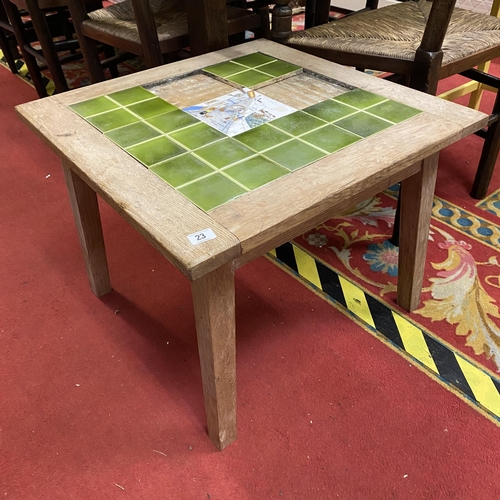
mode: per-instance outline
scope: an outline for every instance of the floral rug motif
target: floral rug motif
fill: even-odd
[[[496,373],[500,371],[500,279],[499,246],[494,247],[471,237],[458,222],[441,221],[435,208],[430,230],[421,307],[410,315],[398,308],[395,301],[398,269],[398,248],[390,243],[394,221],[395,205],[394,191],[388,191],[362,203],[349,213],[325,222],[297,239],[297,243],[344,275],[355,281],[402,314],[407,316],[459,350],[473,358],[486,368]],[[476,217],[471,212],[466,216],[473,225]]]

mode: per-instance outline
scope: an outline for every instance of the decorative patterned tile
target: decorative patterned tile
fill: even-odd
[[[112,93],[108,96],[119,103],[120,105],[124,106],[139,102],[144,100],[149,99],[156,97],[153,93],[147,90],[142,87],[136,87]]]
[[[333,125],[329,125],[327,126],[313,131],[301,137],[301,139],[330,153],[332,153],[360,140],[360,137],[349,132],[341,129]]]
[[[268,56],[259,52],[257,52],[233,59],[232,61],[249,67],[256,67],[276,60],[276,58]]]
[[[255,152],[234,140],[229,138],[214,143],[199,149],[195,151],[195,154],[199,156],[217,168],[222,168],[255,155]]]
[[[301,111],[299,111],[272,121],[272,125],[292,135],[297,136],[305,133],[325,125],[324,122],[312,116]]]
[[[202,209],[206,211],[210,210],[246,192],[243,188],[239,186],[220,174],[215,174],[211,176],[187,185],[179,189],[180,192]]]
[[[70,107],[81,116],[86,118],[90,116],[110,110],[119,107],[116,103],[107,98],[106,96],[96,98],[92,99],[71,105]]]
[[[188,149],[195,150],[193,149],[199,148],[226,137],[226,135],[203,123],[198,123],[187,128],[171,133],[170,137],[176,140]]]
[[[340,95],[333,98],[335,100],[355,107],[358,109],[364,109],[375,104],[383,101],[387,99],[387,98],[359,89],[357,89],[345,93]]]
[[[137,117],[125,109],[119,108],[87,118],[88,121],[102,132],[106,132],[139,121]]]
[[[181,110],[177,109],[170,112],[155,116],[146,120],[146,122],[157,128],[163,132],[167,133],[175,131],[200,122],[200,121]]]
[[[303,167],[325,156],[325,153],[299,140],[293,140],[291,141],[266,151],[263,155],[271,159],[290,170],[293,171]]]
[[[135,104],[128,106],[128,109],[142,118],[147,119],[160,114],[169,112],[177,109],[179,109],[162,99],[158,98],[154,98]]]
[[[316,117],[326,121],[327,122],[332,122],[356,112],[353,108],[340,103],[333,100],[326,100],[304,109],[305,112]]]
[[[159,137],[132,147],[127,149],[129,153],[145,165],[150,166],[186,152],[185,150],[163,135]]]
[[[350,116],[336,122],[335,125],[363,137],[367,137],[384,129],[393,125],[389,122],[363,112],[361,112]]]
[[[259,157],[255,157],[230,167],[224,170],[224,173],[249,189],[252,190],[257,188],[289,173],[288,170],[271,162],[260,156]]]
[[[252,148],[257,151],[261,151],[277,145],[285,141],[290,139],[290,136],[266,124],[260,126],[247,131],[233,137],[235,139]]]
[[[183,155],[177,156],[172,159],[151,167],[151,170],[175,188],[209,174],[214,172],[214,170],[200,160],[189,154],[185,154]]]
[[[394,123],[399,123],[416,115],[421,113],[421,111],[417,109],[411,107],[391,100],[389,100],[373,106],[369,109],[369,113],[373,114],[390,121]]]
[[[106,133],[106,136],[112,140],[121,147],[126,148],[153,138],[160,135],[160,132],[142,122],[138,122],[133,124],[118,128]]]

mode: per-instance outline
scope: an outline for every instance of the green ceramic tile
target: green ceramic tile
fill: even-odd
[[[277,145],[291,138],[286,134],[266,124],[264,124],[233,137],[235,139],[252,148],[257,151],[261,151]]]
[[[160,98],[155,98],[128,106],[130,110],[142,118],[147,119],[160,114],[172,111],[178,109],[176,107]]]
[[[204,146],[228,136],[203,123],[198,122],[198,124],[189,127],[169,134],[171,138],[173,138],[187,148],[192,150]]]
[[[389,100],[372,107],[369,110],[370,113],[390,121],[394,123],[398,123],[416,115],[422,112],[417,109],[411,107],[391,100]]]
[[[204,71],[214,74],[221,77],[226,77],[242,71],[247,69],[247,68],[229,61],[221,63],[204,68]]]
[[[164,136],[162,136],[127,149],[130,154],[147,166],[155,164],[186,152],[185,150]]]
[[[276,60],[276,58],[265,55],[261,53],[257,52],[252,54],[233,59],[232,61],[242,64],[249,67],[254,67],[271,62],[272,61]]]
[[[73,110],[83,117],[87,117],[113,109],[118,107],[118,105],[106,97],[104,96],[77,103],[70,106]]]
[[[232,139],[227,138],[196,150],[196,154],[217,168],[222,168],[231,164],[249,157],[256,154],[252,150]]]
[[[302,110],[316,117],[328,122],[332,122],[336,120],[344,117],[357,111],[352,108],[341,103],[331,100],[326,100],[309,107]]]
[[[363,112],[361,112],[345,118],[336,122],[335,125],[363,137],[367,137],[384,129],[391,126],[391,123]]]
[[[273,121],[272,120],[272,125],[281,129],[295,136],[297,136],[325,125],[324,122],[316,118],[301,111],[299,111]]]
[[[289,173],[288,170],[271,162],[260,156],[258,156],[242,162],[224,170],[224,173],[237,181],[249,189],[255,189],[280,177]]]
[[[120,104],[124,106],[139,102],[144,100],[149,99],[156,97],[156,95],[140,86],[116,92],[109,94],[109,97],[120,103]]]
[[[161,134],[159,132],[141,121],[133,124],[122,127],[106,133],[106,136],[122,147],[126,148],[139,143],[153,138]]]
[[[332,153],[361,139],[360,137],[339,128],[333,125],[330,125],[301,136],[301,139],[330,153]]]
[[[326,154],[299,140],[294,140],[292,141],[269,150],[262,154],[290,170],[296,170],[317,160],[325,156]]]
[[[245,190],[225,177],[220,174],[215,175],[205,178],[179,189],[181,193],[192,201],[201,208],[206,211],[210,210],[246,192]]]
[[[214,172],[214,170],[198,159],[189,154],[181,155],[152,167],[151,170],[175,188],[182,185]]]
[[[227,78],[227,79],[236,83],[244,87],[251,87],[264,82],[272,79],[272,77],[270,76],[255,70],[248,70],[241,73],[232,76]]]
[[[181,129],[185,127],[199,122],[199,120],[181,110],[177,109],[168,113],[166,113],[147,119],[146,122],[166,133]]]
[[[360,89],[356,89],[345,93],[335,97],[334,100],[348,104],[355,107],[359,109],[364,109],[379,102],[386,100],[386,98],[366,91]]]
[[[103,132],[105,132],[139,121],[137,117],[123,108],[114,110],[103,113],[87,118],[88,122],[90,123]]]
[[[274,77],[278,77],[301,69],[301,67],[284,61],[277,60],[267,64],[258,68],[258,70],[271,75]]]

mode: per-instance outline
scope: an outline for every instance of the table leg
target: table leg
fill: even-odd
[[[67,165],[63,161],[63,169],[78,233],[92,292],[99,297],[111,291],[110,281],[103,236],[97,196],[94,190],[90,187]]]
[[[398,304],[404,309],[410,312],[419,306],[423,280],[428,238],[439,154],[437,153],[423,160],[421,170],[417,173],[401,182],[401,188],[400,192],[401,202],[400,236],[399,255],[399,270],[397,296]]]
[[[192,282],[192,291],[203,385],[208,431],[209,437],[220,450],[224,448],[236,439],[236,368],[234,284],[234,270],[231,262]]]

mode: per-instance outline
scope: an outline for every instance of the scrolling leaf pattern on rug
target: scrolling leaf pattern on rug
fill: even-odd
[[[430,321],[429,328],[441,332],[443,324],[447,324],[454,336],[465,337],[465,345],[471,347],[476,356],[482,356],[492,361],[496,369],[500,371],[500,330],[499,326],[500,312],[497,304],[500,297],[500,267],[495,250],[471,239],[457,227],[457,235],[452,235],[439,226],[439,220],[433,219],[430,230],[428,255],[421,307],[413,313]],[[394,302],[397,282],[397,263],[398,249],[388,241],[392,232],[395,211],[392,200],[384,195],[379,195],[358,205],[353,211],[320,225],[302,236],[300,243],[341,272],[347,272],[357,281],[389,302]],[[436,329],[436,323],[442,324]]]

